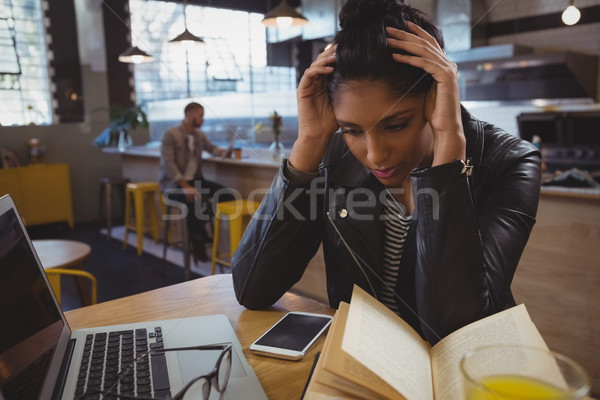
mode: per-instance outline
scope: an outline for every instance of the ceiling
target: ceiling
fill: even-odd
[[[280,4],[281,0],[188,0],[187,3],[192,4],[222,8],[232,9],[265,14],[269,10]],[[288,4],[293,7],[299,7],[302,0],[287,0]],[[169,0],[165,0],[179,3],[183,3],[183,1]]]

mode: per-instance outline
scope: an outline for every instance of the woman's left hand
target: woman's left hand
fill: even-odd
[[[406,20],[409,32],[387,27],[388,41],[389,47],[406,51],[410,55],[400,54],[392,54],[396,61],[418,67],[432,75],[434,82],[426,97],[425,106],[425,116],[433,131],[434,147],[433,166],[440,165],[458,159],[465,160],[466,156],[464,135],[461,117],[460,98],[457,79],[458,73],[456,64],[448,60],[444,51],[433,37],[419,26]]]

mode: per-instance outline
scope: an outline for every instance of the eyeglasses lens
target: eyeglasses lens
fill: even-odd
[[[219,397],[225,390],[229,380],[232,364],[232,351],[230,347],[223,352],[216,367],[216,374],[212,375],[210,380],[206,377],[202,377],[192,384],[185,392],[182,400],[208,400],[211,393],[211,387],[212,385],[217,393],[218,391]]]
[[[203,377],[195,382],[185,393],[182,400],[208,400],[210,395],[211,387],[210,383],[208,379]]]
[[[221,359],[220,363],[217,368],[218,369],[217,373],[216,388],[219,392],[223,392],[227,386],[231,371],[232,361],[232,352],[230,347],[225,353]]]

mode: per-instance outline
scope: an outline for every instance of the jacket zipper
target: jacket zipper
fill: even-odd
[[[475,210],[475,206],[471,190],[471,185],[470,183],[473,170],[472,159],[470,157],[465,161],[460,160],[463,164],[463,167],[460,173],[466,175],[466,183],[468,195],[473,210]],[[475,223],[476,230],[481,243],[483,243],[482,236],[479,227],[477,223]]]
[[[354,252],[349,246],[336,225],[332,219],[328,210],[327,215],[329,220],[337,234],[348,251],[366,280],[371,290],[374,297],[378,299],[376,292],[367,274],[362,265],[356,257]]]

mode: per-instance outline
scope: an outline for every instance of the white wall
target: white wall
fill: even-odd
[[[24,126],[14,127],[0,126],[0,147],[14,149],[23,165],[29,163],[27,141],[32,138],[39,138],[45,147],[47,155],[45,159],[46,163],[68,163],[70,170],[75,222],[91,221],[98,218],[99,191],[99,182],[101,177],[121,176],[121,160],[119,155],[104,153],[92,144],[93,139],[108,126],[108,85],[105,69],[104,39],[102,31],[102,14],[100,10],[100,0],[75,0],[78,22],[78,34],[83,88],[85,121],[81,123],[67,123],[44,126]],[[131,133],[135,144],[143,144],[149,141],[148,130],[139,130]]]

